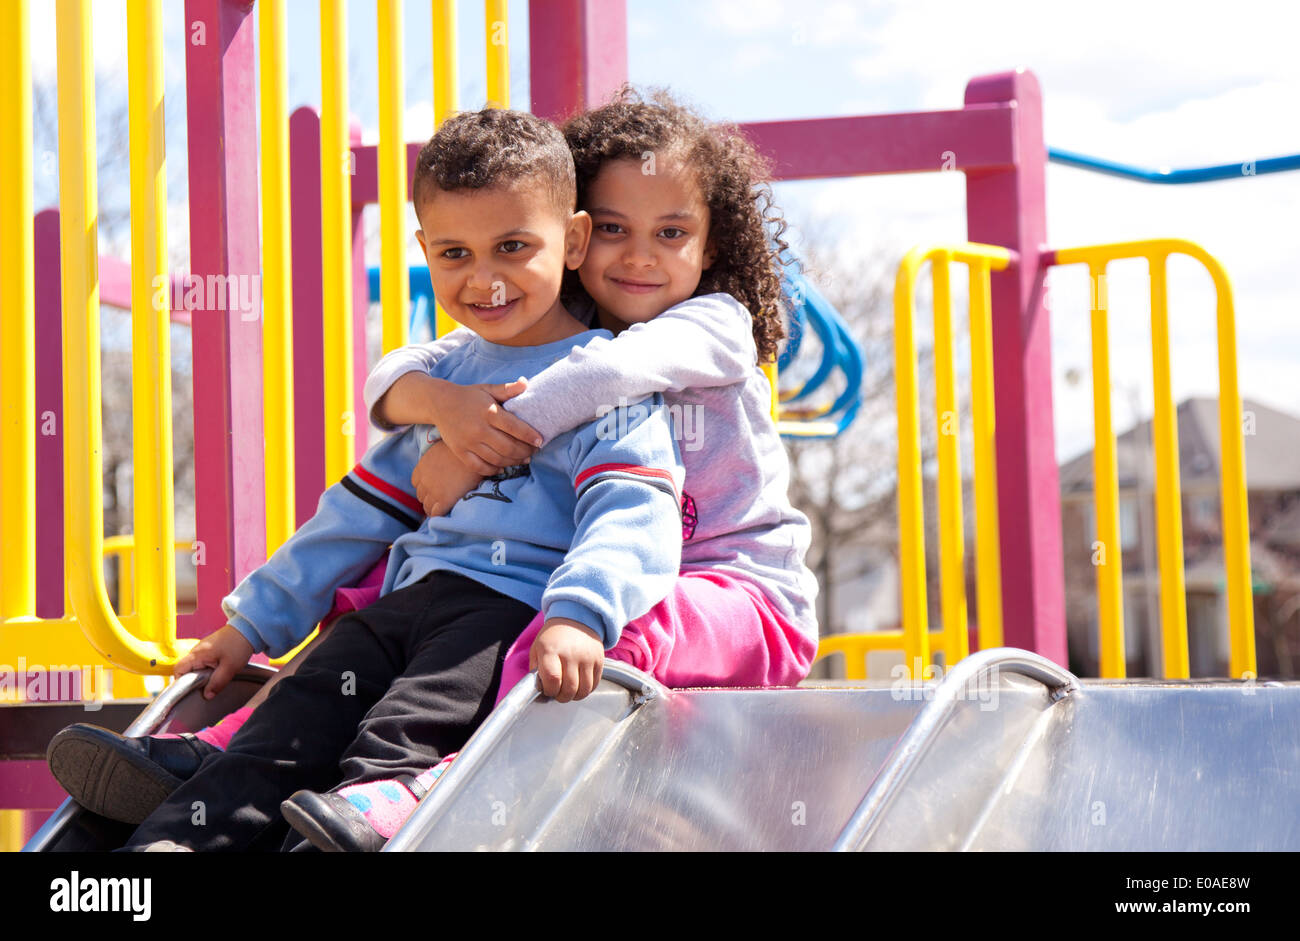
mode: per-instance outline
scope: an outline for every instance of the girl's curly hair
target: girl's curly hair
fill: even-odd
[[[767,163],[734,125],[710,123],[660,89],[652,89],[647,98],[625,84],[608,104],[570,118],[561,128],[575,160],[578,208],[587,207],[589,186],[608,160],[627,158],[641,161],[646,153],[680,155],[694,172],[710,214],[709,240],[716,254],[713,264],[705,270],[693,296],[715,293],[729,293],[750,310],[760,363],[774,356],[784,333],[782,314],[785,304],[781,286],[779,254],[788,248],[782,237],[787,225],[773,201]]]

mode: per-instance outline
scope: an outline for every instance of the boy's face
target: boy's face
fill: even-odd
[[[694,295],[703,271],[713,262],[713,252],[708,240],[710,213],[693,175],[677,157],[661,154],[654,173],[644,172],[648,164],[627,158],[606,162],[588,188],[588,208],[594,228],[586,257],[580,270],[580,279],[602,313],[602,324],[615,329],[650,320],[668,308]]]
[[[423,229],[416,234],[428,264],[435,297],[450,317],[490,342],[511,346],[539,345],[560,338],[554,333],[563,321],[571,320],[558,299],[564,267],[575,268],[582,262],[590,232],[590,220],[586,213],[571,214],[557,207],[547,188],[534,179],[524,179],[513,185],[474,190],[436,191],[418,210]]]

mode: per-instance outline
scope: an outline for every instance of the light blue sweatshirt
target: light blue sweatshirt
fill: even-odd
[[[818,585],[804,561],[811,537],[808,519],[788,500],[789,461],[770,414],[770,385],[758,366],[750,311],[728,294],[694,296],[613,338],[605,331],[529,381],[527,390],[503,406],[537,430],[545,440],[602,417],[610,409],[653,393],[663,393],[685,468],[683,570],[719,570],[754,584],[813,645],[819,638],[815,602]],[[437,375],[437,364],[474,336],[462,327],[433,342],[394,349],[378,363],[365,383],[365,400],[373,425],[382,430],[393,430],[376,419],[374,406],[392,384],[408,370]],[[572,312],[589,323],[595,307]]]
[[[316,515],[222,601],[228,619],[256,648],[278,656],[297,645],[331,607],[334,587],[355,583],[393,543],[382,593],[406,587],[435,569],[456,572],[540,610],[547,618],[568,617],[596,631],[608,650],[617,643],[623,625],[645,613],[670,592],[680,566],[682,527],[679,497],[684,474],[662,397],[655,395],[619,408],[616,421],[592,422],[552,438],[526,463],[487,480],[442,517],[425,518],[410,482],[411,470],[432,439],[429,426],[417,426],[376,443],[352,472],[322,495]],[[496,383],[535,375],[579,346],[610,333],[593,331],[537,347],[504,347],[475,336],[441,359],[430,374],[459,384]]]

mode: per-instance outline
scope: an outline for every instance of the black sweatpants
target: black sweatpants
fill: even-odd
[[[304,659],[297,672],[281,681],[232,738],[225,753],[210,756],[191,779],[185,782],[135,830],[128,847],[169,838],[201,851],[278,850],[289,831],[278,806],[300,788],[323,792],[340,785],[420,773],[462,746],[493,708],[505,653],[535,615],[537,610],[464,577],[448,572],[434,572],[414,584],[385,596],[367,608],[340,616],[329,635]]]

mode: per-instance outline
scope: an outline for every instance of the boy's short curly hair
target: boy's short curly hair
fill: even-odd
[[[733,125],[710,123],[661,89],[651,89],[648,99],[625,84],[609,103],[570,118],[562,127],[576,166],[578,208],[587,208],[589,188],[606,161],[625,158],[643,161],[650,154],[679,156],[695,174],[703,198],[710,211],[709,241],[715,251],[715,262],[704,272],[695,294],[729,293],[751,311],[755,343],[761,361],[773,356],[784,333],[782,314],[786,306],[781,286],[780,254],[788,247],[782,237],[787,224],[773,202],[769,165]],[[566,293],[578,286],[571,272],[566,281]]]
[[[548,188],[558,210],[571,213],[576,203],[575,171],[571,153],[560,130],[550,122],[525,112],[497,109],[486,109],[476,112],[462,112],[447,118],[421,150],[417,159],[411,199],[418,213],[437,190],[448,191],[483,189],[530,179]]]

